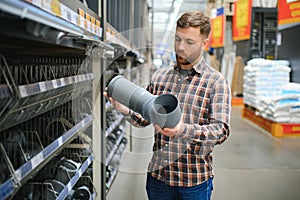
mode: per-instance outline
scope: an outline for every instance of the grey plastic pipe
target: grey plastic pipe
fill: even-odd
[[[179,123],[181,116],[181,111],[179,106],[178,99],[174,95],[170,94],[164,94],[157,96],[153,95],[143,88],[134,84],[126,79],[122,76],[118,75],[111,80],[108,85],[107,92],[109,96],[138,113],[142,115],[144,119],[145,119],[152,123],[156,124],[163,128],[166,127],[170,128],[175,127]]]

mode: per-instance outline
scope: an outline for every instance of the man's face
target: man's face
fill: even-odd
[[[192,27],[184,28],[178,27],[176,28],[175,41],[175,48],[177,63],[180,65],[186,65],[193,64],[197,61],[198,61],[201,55],[202,50],[203,46],[207,43],[207,39],[202,35],[200,33],[200,28],[198,27]]]

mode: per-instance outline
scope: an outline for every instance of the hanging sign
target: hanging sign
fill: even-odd
[[[299,23],[300,21],[300,1],[292,2],[290,0],[290,4],[287,0],[279,0],[278,3],[278,24],[281,25],[288,24]]]
[[[251,24],[252,4],[252,0],[238,0],[234,2],[234,6],[233,25],[233,40],[236,41],[245,40],[250,39],[251,29]]]
[[[217,16],[211,19],[212,23],[211,40],[211,47],[215,48],[219,47],[223,47],[224,45],[224,37],[225,33],[224,29],[225,25],[225,20],[224,9],[222,8],[218,9],[217,10]]]

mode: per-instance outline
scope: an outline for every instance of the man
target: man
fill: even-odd
[[[154,124],[155,132],[154,138],[153,155],[149,164],[146,188],[149,200],[175,199],[202,200],[207,200],[211,198],[213,174],[212,161],[212,152],[215,145],[223,143],[229,135],[230,129],[231,96],[229,84],[222,75],[207,64],[203,58],[202,53],[202,48],[207,44],[211,26],[209,17],[198,11],[186,12],[178,19],[176,28],[175,41],[175,50],[177,63],[173,66],[159,69],[155,71],[147,88],[148,91],[154,95],[159,95],[165,93],[170,93],[176,96],[179,102],[182,113],[181,121],[174,128],[162,128]],[[131,123],[138,126],[147,126],[149,123],[143,119],[141,115],[131,110],[110,98],[109,99],[115,106],[115,108],[130,118]]]

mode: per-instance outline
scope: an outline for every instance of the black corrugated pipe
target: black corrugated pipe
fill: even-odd
[[[143,88],[134,84],[126,79],[122,76],[118,75],[111,80],[108,85],[107,92],[109,96],[128,107],[134,111],[142,115],[144,119],[149,121],[154,124],[156,124],[163,128],[166,127],[170,128],[175,127],[179,123],[181,116],[181,111],[179,106],[178,99],[174,95],[170,94],[164,94],[157,96],[153,95]]]

